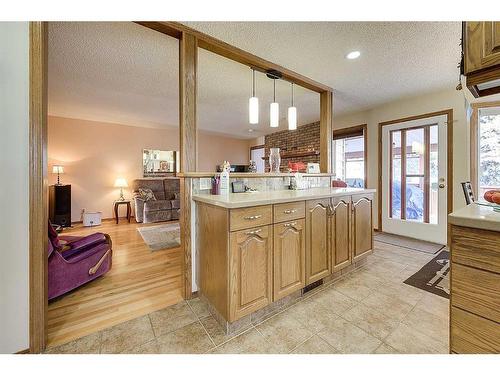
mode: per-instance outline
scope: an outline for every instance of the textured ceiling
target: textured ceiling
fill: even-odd
[[[186,22],[192,27],[328,85],[335,90],[335,115],[366,109],[400,98],[455,86],[458,74],[456,67],[459,57],[460,22],[329,22],[322,23],[300,22]],[[176,40],[132,23],[59,23],[49,25],[49,113],[53,115],[144,126],[158,127],[178,124],[178,44]],[[261,121],[252,134],[248,132],[248,98],[251,92],[251,71],[246,67],[200,49],[199,57],[198,120],[199,128],[239,137],[253,137],[271,132],[268,126],[268,105],[272,98],[272,81],[257,73],[257,92],[261,105]],[[300,125],[319,119],[319,94],[297,87],[295,91]],[[279,81],[277,85],[277,98],[281,105],[281,129],[286,127],[285,113],[290,101],[290,84]],[[358,60],[345,60],[345,53],[359,49],[362,54]]]

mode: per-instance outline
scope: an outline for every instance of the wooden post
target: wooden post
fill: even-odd
[[[332,147],[333,129],[332,125],[333,115],[333,91],[325,91],[320,94],[320,169],[322,173],[331,173],[332,169],[331,167],[332,157]]]
[[[193,35],[183,32],[180,38],[179,66],[180,114],[180,170],[182,173],[189,172],[193,172],[197,170],[197,136],[196,113],[197,87],[197,39]],[[192,239],[191,232],[191,202],[192,194],[190,178],[181,178],[180,184],[181,202],[180,220],[181,236],[181,244],[183,248],[184,260],[184,298],[189,299],[192,295],[192,248],[191,243]]]
[[[30,60],[29,81],[30,99],[29,106],[29,138],[30,142],[29,151],[30,172],[29,177],[29,288],[29,344],[31,353],[39,353],[45,349],[47,332],[48,285],[47,274],[48,221],[47,162],[47,27],[46,22],[30,22],[30,45],[29,56]]]

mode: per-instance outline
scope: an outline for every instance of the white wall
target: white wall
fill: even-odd
[[[29,344],[28,334],[29,330],[28,267],[28,179],[29,173],[28,160],[28,139],[29,109],[28,105],[29,89],[29,26],[27,22],[17,23],[0,22],[0,194],[0,255],[0,353],[12,353],[28,348]]]
[[[453,180],[454,195],[453,200],[453,210],[465,206],[460,183],[469,179],[469,129],[466,117],[466,110],[467,102],[464,95],[464,91],[457,91],[453,88],[450,89],[403,99],[382,105],[373,109],[334,118],[333,125],[335,129],[368,123],[368,187],[378,189],[378,124],[382,122],[417,115],[449,109],[453,109],[453,157],[454,161]],[[378,228],[378,214],[374,214],[374,225]],[[374,212],[378,213],[378,202],[374,202]]]

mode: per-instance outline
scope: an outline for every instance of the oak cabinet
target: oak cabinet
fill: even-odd
[[[352,263],[352,259],[351,244],[350,240],[351,236],[351,198],[349,197],[332,198],[330,241],[332,260],[332,272],[336,272],[346,267]]]
[[[352,196],[352,224],[351,228],[352,238],[351,242],[353,259],[354,262],[367,255],[373,251],[373,220],[372,216],[373,194],[367,194],[365,195],[358,195]]]
[[[466,80],[467,86],[475,97],[485,96],[500,93],[500,22],[488,21],[469,21],[464,23],[463,28],[463,45],[464,67],[463,72],[467,78]]]
[[[325,199],[306,201],[306,284],[310,284],[323,278],[328,276],[331,272],[330,263],[330,256],[331,252],[328,240],[329,224],[329,216],[330,198]]]
[[[305,231],[304,218],[299,220],[291,221],[274,225],[274,265],[273,269],[274,277],[274,301],[278,300],[304,287],[305,283]]]
[[[236,320],[267,305],[272,301],[272,227],[271,225],[259,227],[230,233],[230,255],[229,259],[230,291],[230,321]]]

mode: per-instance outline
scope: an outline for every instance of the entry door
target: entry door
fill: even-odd
[[[447,237],[447,133],[446,115],[383,126],[382,131],[382,217],[383,231],[446,245]]]

